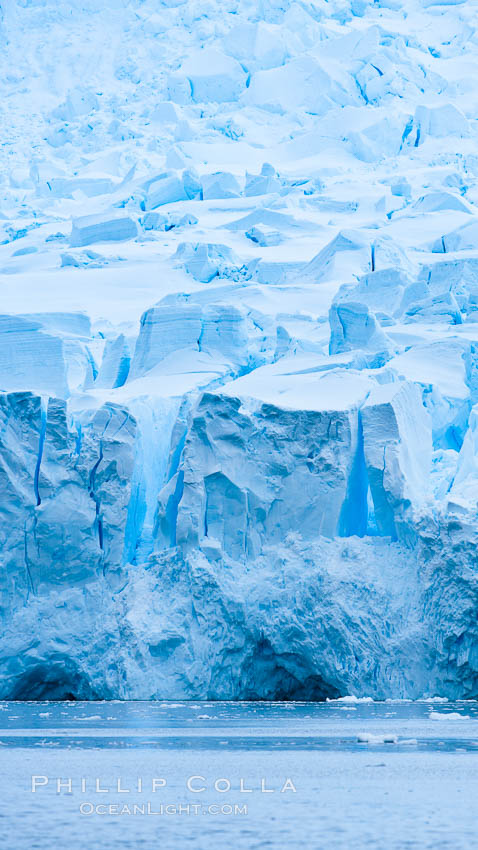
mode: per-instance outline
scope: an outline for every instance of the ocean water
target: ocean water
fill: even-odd
[[[17,850],[72,848],[79,850],[146,848],[207,850],[281,848],[368,848],[434,848],[475,848],[478,836],[478,702],[353,702],[335,701],[326,703],[231,703],[85,702],[0,703],[0,831],[4,846]]]

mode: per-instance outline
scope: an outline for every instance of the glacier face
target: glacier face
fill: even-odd
[[[478,221],[477,93],[478,40],[474,2],[325,0],[261,0],[56,2],[24,0],[1,5],[1,99],[9,138],[1,147],[0,266],[2,299],[0,331],[0,698],[121,698],[322,699],[350,693],[378,698],[431,696],[478,697],[477,571],[478,513]]]

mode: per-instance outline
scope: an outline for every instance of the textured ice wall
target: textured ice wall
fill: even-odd
[[[52,2],[1,3],[0,90],[6,133],[0,149],[0,561],[0,697],[241,698],[323,698],[349,693],[376,697],[478,696],[476,544],[478,535],[478,202],[476,8],[474,2],[325,0],[263,0]]]

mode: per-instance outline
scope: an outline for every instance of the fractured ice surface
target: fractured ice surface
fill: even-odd
[[[171,100],[185,103],[192,99],[196,102],[211,102],[236,101],[246,84],[246,74],[238,61],[214,47],[204,45],[199,49],[193,50],[181,65],[178,71],[172,74],[169,81],[168,90]]]
[[[73,220],[70,241],[72,247],[84,246],[94,243],[109,241],[120,241],[127,240],[135,236],[137,232],[137,227],[135,222],[130,217],[120,214],[110,215],[103,215],[84,216]]]
[[[478,538],[478,275],[477,36],[475,3],[414,0],[367,3],[355,0],[183,2],[179,0],[88,3],[43,1],[2,6],[1,95],[9,135],[1,149],[0,268],[2,301],[0,332],[0,697],[63,696],[138,698],[319,698],[351,693],[377,697],[478,696],[476,549]]]

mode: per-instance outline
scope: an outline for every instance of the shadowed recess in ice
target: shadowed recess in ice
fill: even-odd
[[[0,147],[0,554],[0,697],[24,699],[170,698],[318,700],[344,695],[478,697],[476,546],[478,539],[478,217],[477,96],[478,41],[474,3],[433,0],[342,0],[193,2],[140,0],[73,3],[25,0],[1,6],[0,90],[8,133]]]

